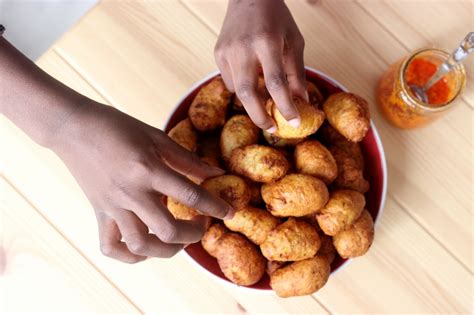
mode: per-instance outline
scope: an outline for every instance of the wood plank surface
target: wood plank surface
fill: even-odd
[[[169,260],[154,259],[132,266],[119,263],[102,256],[98,250],[95,220],[89,203],[61,161],[51,153],[37,146],[8,121],[0,117],[0,140],[5,150],[0,157],[0,168],[8,180],[61,235],[102,274],[106,283],[112,283],[123,296],[116,298],[125,306],[129,300],[143,312],[284,313],[472,313],[473,253],[473,126],[474,119],[472,81],[474,68],[471,57],[466,68],[471,82],[455,108],[440,120],[426,128],[414,131],[402,131],[388,125],[377,111],[374,92],[378,79],[388,66],[411,51],[432,44],[451,50],[473,26],[473,1],[320,1],[315,5],[296,0],[287,2],[306,40],[305,63],[323,71],[370,101],[372,117],[382,137],[389,169],[389,194],[383,216],[377,229],[375,243],[369,253],[332,277],[327,285],[313,296],[281,300],[273,295],[262,295],[222,285],[195,268],[181,255]],[[67,85],[101,102],[112,105],[156,127],[162,127],[180,96],[195,82],[214,69],[213,48],[225,14],[226,1],[185,1],[103,1],[47,53],[39,61],[40,66]],[[81,291],[90,292],[94,288],[85,286]]]
[[[65,312],[73,310],[77,312],[117,313],[124,313],[133,314],[140,313],[139,309],[129,300],[78,251],[46,220],[0,175],[0,216],[1,220],[0,239],[0,312],[4,314],[15,311],[30,312]]]

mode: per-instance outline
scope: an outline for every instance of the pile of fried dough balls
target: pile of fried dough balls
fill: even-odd
[[[259,78],[259,95],[278,128],[275,133],[270,134],[256,127],[246,113],[239,99],[227,90],[221,77],[216,77],[199,91],[189,109],[188,117],[179,123],[169,132],[169,136],[185,148],[198,154],[202,160],[211,165],[222,167],[228,172],[224,175],[207,179],[200,184],[208,190],[228,202],[237,211],[232,219],[222,221],[216,220],[210,226],[201,241],[203,248],[212,256],[216,258],[223,273],[229,280],[239,285],[248,286],[255,284],[267,273],[273,290],[281,297],[305,295],[316,292],[327,282],[331,269],[330,265],[337,254],[343,258],[357,257],[366,253],[371,245],[374,237],[373,219],[365,207],[364,193],[368,191],[370,185],[363,176],[364,160],[358,143],[365,137],[370,125],[368,104],[364,99],[351,93],[337,93],[324,100],[318,88],[308,81],[309,102],[299,98],[293,98],[301,117],[301,125],[296,128],[289,125],[278,110],[265,86],[263,77]],[[178,219],[190,220],[200,216],[199,212],[168,197],[167,204],[170,211]]]

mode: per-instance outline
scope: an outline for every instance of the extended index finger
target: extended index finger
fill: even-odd
[[[269,47],[260,49],[259,56],[262,66],[266,85],[269,92],[282,115],[292,126],[297,127],[300,122],[300,117],[297,109],[293,102],[293,101],[286,72],[283,63],[283,50],[275,47]]]
[[[225,218],[229,218],[233,216],[234,210],[228,203],[214,195],[202,187],[196,184],[184,176],[176,172],[163,163],[154,171],[152,182],[152,188],[159,192],[175,199],[186,206],[197,209],[200,213],[221,219]]]

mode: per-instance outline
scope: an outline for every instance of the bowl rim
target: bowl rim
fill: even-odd
[[[377,147],[379,149],[383,175],[382,188],[382,196],[377,216],[374,220],[374,227],[377,227],[379,221],[383,213],[386,200],[388,177],[388,173],[385,153],[381,139],[377,129],[372,119],[371,119],[370,123]],[[227,286],[234,288],[245,289],[246,291],[251,290],[260,294],[274,294],[274,290],[267,290],[237,285],[227,280],[222,279],[195,261],[186,251],[182,251],[187,260],[200,269],[205,271],[208,274],[212,275],[212,278],[216,279]],[[219,70],[215,70],[207,75],[203,78],[192,85],[177,102],[174,108],[179,107],[186,98],[205,82],[221,73]],[[339,87],[343,92],[349,92],[349,90],[342,84],[328,75],[321,71],[305,65],[305,70],[315,73],[321,77]],[[352,263],[353,259],[351,258],[345,261],[341,266],[331,273],[332,276],[344,269]],[[167,127],[175,111],[171,111],[166,120],[165,126]]]

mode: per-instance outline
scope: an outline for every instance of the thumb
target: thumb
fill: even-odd
[[[226,172],[219,167],[211,166],[203,161],[195,154],[185,149],[176,143],[164,133],[159,136],[157,148],[160,156],[172,169],[188,177],[196,178],[200,181],[206,180],[206,178],[218,176],[223,174]]]

